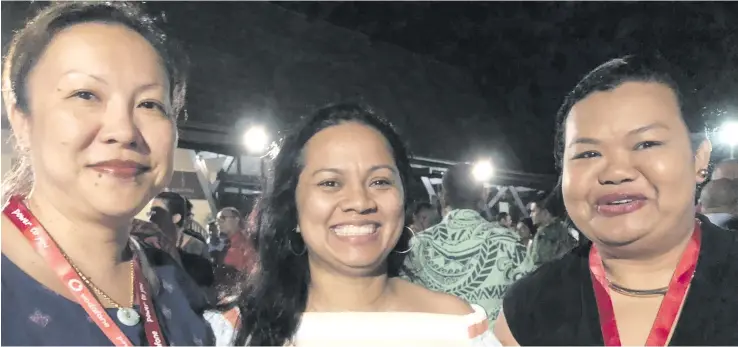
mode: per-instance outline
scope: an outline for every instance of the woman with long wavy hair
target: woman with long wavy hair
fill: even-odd
[[[405,226],[404,213],[408,198],[405,189],[411,177],[409,158],[401,140],[390,124],[365,107],[352,104],[340,104],[322,108],[294,133],[286,136],[275,159],[263,198],[258,208],[258,232],[259,268],[240,300],[241,317],[236,345],[403,345],[488,345],[497,342],[488,330],[484,310],[470,305],[455,297],[422,288],[398,277],[405,255],[409,250],[411,233]]]

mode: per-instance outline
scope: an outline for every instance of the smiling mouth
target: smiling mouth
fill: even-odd
[[[375,233],[379,230],[379,225],[373,224],[367,224],[365,225],[344,225],[331,228],[334,233],[339,236],[361,236],[370,235]]]

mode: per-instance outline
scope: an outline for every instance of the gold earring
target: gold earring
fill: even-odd
[[[708,170],[706,169],[701,169],[698,171],[698,175],[703,179],[707,178],[708,174]]]

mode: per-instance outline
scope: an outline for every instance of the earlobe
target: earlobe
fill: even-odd
[[[710,141],[706,139],[700,145],[695,154],[695,169],[697,182],[700,183],[704,182],[707,178],[708,171],[707,170],[711,156],[712,146]]]

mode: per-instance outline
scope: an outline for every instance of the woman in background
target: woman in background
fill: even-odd
[[[198,290],[172,258],[158,249],[144,247],[129,237],[134,217],[169,181],[172,174],[176,132],[175,121],[183,106],[185,90],[184,59],[149,18],[132,5],[119,2],[58,2],[51,5],[15,34],[4,64],[3,77],[4,101],[20,157],[17,165],[3,184],[3,193],[8,199],[2,221],[2,345],[177,345],[213,344],[212,331],[201,317],[204,302],[187,300],[188,294]]]
[[[711,147],[700,128],[690,126],[689,107],[669,73],[669,64],[658,58],[629,57],[610,61],[591,72],[569,94],[559,112],[555,156],[561,169],[563,199],[569,216],[576,226],[590,241],[559,259],[544,265],[509,289],[495,328],[496,335],[506,345],[600,345],[613,346],[628,345],[651,346],[738,345],[738,234],[721,229],[695,214],[695,187],[707,177]]]
[[[408,156],[400,138],[389,124],[364,107],[351,104],[342,104],[323,108],[293,134],[286,137],[275,160],[270,179],[258,208],[258,233],[259,265],[250,286],[241,298],[240,306],[243,316],[238,327],[237,345],[307,345],[324,346],[337,345],[406,346],[451,345],[456,346],[493,345],[497,342],[487,329],[486,314],[482,308],[472,306],[455,297],[427,290],[397,277],[405,255],[409,250],[410,233],[405,226],[406,187],[411,174]]]

